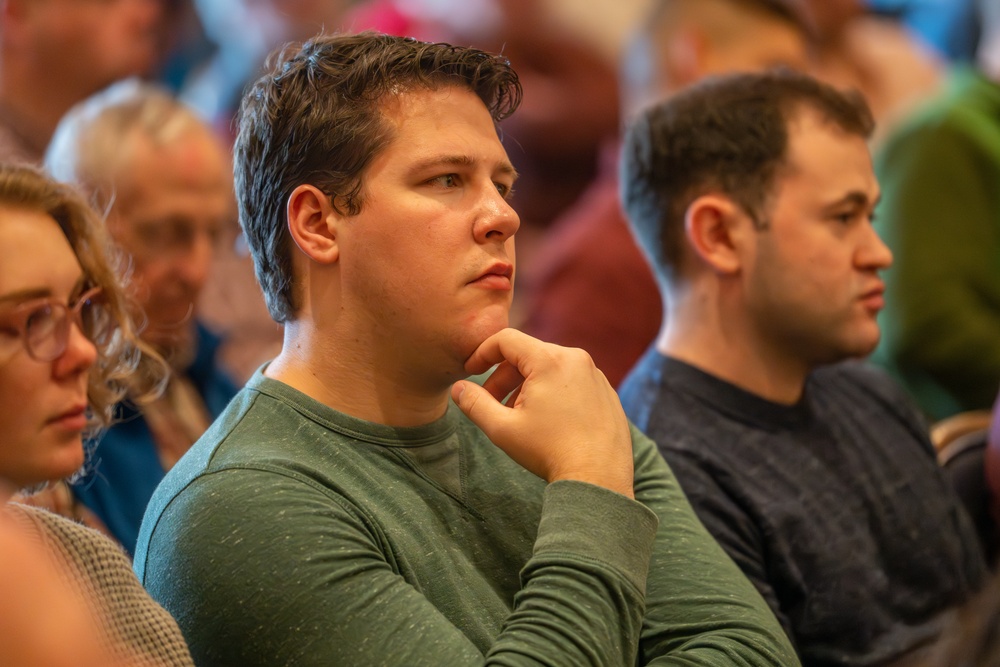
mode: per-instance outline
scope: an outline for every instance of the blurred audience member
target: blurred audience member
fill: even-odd
[[[31,168],[0,166],[0,399],[6,407],[0,417],[0,663],[7,667],[129,665],[135,667],[191,667],[193,663],[176,623],[144,592],[121,549],[105,536],[50,512],[9,502],[16,489],[30,488],[74,474],[85,460],[83,437],[110,423],[114,402],[126,396],[142,404],[157,390],[165,370],[162,361],[138,340],[128,319],[120,282],[108,259],[108,245],[96,213],[69,187],[54,183]]]
[[[969,62],[974,60],[979,37],[979,18],[975,0],[868,0],[869,6],[876,12],[897,17],[921,38],[949,61]]]
[[[74,104],[119,79],[150,71],[157,58],[162,0],[5,0],[0,6],[0,161],[40,163],[49,140],[60,118]]]
[[[214,54],[215,49],[205,33],[204,27],[194,5],[194,0],[166,0],[166,10],[161,32],[160,60],[155,71],[151,77],[176,94],[194,69],[198,68]]]
[[[803,0],[813,17],[818,39],[817,56],[813,74],[839,88],[856,89],[864,95],[877,121],[876,133],[870,142],[877,144],[900,118],[935,93],[941,85],[945,72],[944,60],[899,21],[870,14],[866,0]]]
[[[1000,388],[1000,160],[1000,3],[982,0],[983,32],[977,68],[965,67],[955,70],[948,87],[934,102],[912,116],[885,144],[876,165],[884,191],[878,213],[883,235],[897,257],[894,267],[887,275],[887,307],[882,317],[884,338],[874,357],[905,385],[932,419],[940,419],[963,410],[989,408]]]
[[[535,263],[526,268],[527,312],[522,327],[529,334],[557,344],[585,348],[613,385],[617,385],[653,340],[661,322],[662,308],[659,292],[646,261],[635,244],[620,209],[613,159],[607,159],[601,174],[577,204],[551,230],[535,258]],[[754,70],[777,65],[806,66],[809,28],[792,3],[781,0],[660,0],[640,28],[626,58],[623,71],[622,106],[627,115],[708,75],[737,70]]]
[[[205,283],[219,237],[236,213],[229,159],[217,138],[193,113],[167,93],[135,81],[124,81],[71,109],[59,125],[45,160],[53,176],[82,185],[108,212],[108,230],[131,258],[130,289],[146,316],[141,336],[167,358],[174,371],[163,397],[137,412],[132,405],[119,405],[120,422],[106,432],[94,452],[92,473],[73,485],[73,492],[128,550],[132,551],[146,504],[163,475],[198,438],[237,390],[220,367],[215,355],[220,341],[193,316],[195,304]]]
[[[181,90],[181,98],[195,109],[230,144],[233,138],[233,121],[245,88],[262,73],[266,58],[274,50],[291,41],[302,41],[317,33],[338,31],[343,14],[352,0],[193,0],[206,35],[216,45],[215,53],[204,63],[193,71]]]
[[[662,333],[619,389],[626,414],[657,443],[703,523],[762,593],[797,648],[804,667],[972,667],[995,667],[1000,657],[995,639],[1000,601],[973,524],[937,463],[925,424],[902,390],[880,371],[850,360],[868,354],[878,341],[883,289],[879,274],[893,259],[870,223],[879,192],[867,144],[874,120],[860,95],[845,95],[809,76],[789,72],[735,75],[694,87],[649,110],[627,133],[622,160],[622,198],[631,223],[663,285],[667,312]]]

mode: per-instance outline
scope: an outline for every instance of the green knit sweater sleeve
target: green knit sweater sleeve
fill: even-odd
[[[640,648],[640,664],[660,666],[673,665],[738,665],[748,667],[799,666],[799,660],[780,624],[757,590],[699,521],[669,467],[656,450],[655,444],[633,427],[635,447],[635,497],[653,510],[660,518],[646,593],[646,612]]]

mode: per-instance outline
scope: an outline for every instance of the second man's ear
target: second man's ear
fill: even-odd
[[[314,261],[323,264],[333,264],[339,257],[339,247],[337,243],[337,226],[342,216],[333,208],[330,197],[313,185],[304,184],[296,187],[289,196],[286,207],[286,218],[291,237],[301,252]]]
[[[742,267],[741,240],[748,227],[752,232],[752,222],[737,204],[727,197],[716,194],[706,194],[694,200],[689,206],[685,214],[685,236],[693,251],[693,259],[701,263],[711,270],[718,273],[735,273]]]

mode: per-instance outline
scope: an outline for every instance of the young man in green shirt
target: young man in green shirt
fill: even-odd
[[[700,525],[654,445],[629,425],[613,390],[585,353],[549,345],[506,327],[513,283],[517,215],[507,201],[516,177],[494,125],[516,109],[521,94],[517,78],[505,60],[477,50],[371,34],[318,38],[283,58],[244,98],[235,156],[240,215],[272,317],[286,325],[282,354],[260,371],[158,489],[143,521],[135,568],[151,592],[179,621],[199,665],[471,665],[798,664],[786,637],[758,594]],[[461,379],[499,365],[482,387]]]

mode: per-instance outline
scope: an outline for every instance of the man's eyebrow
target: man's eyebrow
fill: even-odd
[[[414,172],[419,172],[432,169],[435,167],[446,166],[468,167],[475,165],[477,161],[470,156],[462,154],[456,155],[443,155],[433,156],[419,161],[414,164],[412,168]],[[496,164],[496,170],[502,174],[507,175],[516,180],[519,176],[516,170],[510,162],[503,161]]]
[[[849,192],[842,197],[832,202],[825,207],[827,209],[833,209],[848,204],[857,207],[875,207],[881,198],[881,193],[874,200],[870,199],[867,193],[858,190]]]

